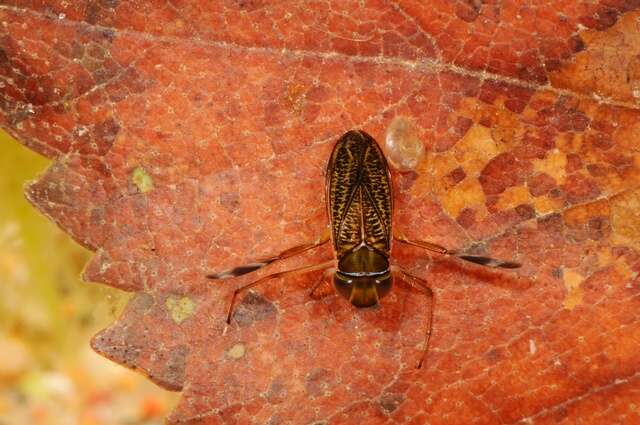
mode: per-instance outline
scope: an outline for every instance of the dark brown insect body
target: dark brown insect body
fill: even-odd
[[[392,230],[393,194],[389,169],[382,151],[373,138],[363,131],[353,130],[343,135],[335,145],[328,164],[326,179],[326,192],[327,208],[330,224],[327,234],[320,237],[314,242],[291,248],[275,256],[226,271],[207,275],[211,279],[226,279],[255,271],[275,261],[291,257],[331,241],[334,249],[335,259],[317,264],[268,275],[235,290],[227,313],[227,324],[231,320],[235,298],[241,292],[273,278],[328,269],[333,271],[333,283],[336,291],[357,307],[368,307],[374,305],[391,290],[394,274],[426,294],[431,302],[423,355],[418,365],[420,367],[428,349],[433,311],[433,294],[426,281],[403,270],[391,262],[391,245],[393,240],[422,248],[440,254],[454,256],[463,260],[490,267],[512,268],[519,267],[518,263],[498,260],[487,257],[462,254],[427,241],[410,240],[399,234],[394,234]]]
[[[331,234],[331,238],[338,262],[333,281],[337,291],[357,307],[365,307],[374,305],[391,290],[392,279],[389,261],[392,235],[392,187],[387,163],[381,150],[373,138],[362,131],[350,131],[343,136],[335,146],[328,165],[326,181],[326,195]]]

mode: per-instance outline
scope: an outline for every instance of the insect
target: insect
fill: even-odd
[[[432,323],[434,294],[424,279],[415,276],[391,262],[391,248],[394,241],[485,266],[510,269],[520,267],[519,263],[481,256],[467,255],[427,241],[411,240],[392,230],[393,196],[390,173],[385,156],[375,140],[363,130],[353,130],[344,134],[337,142],[331,154],[326,173],[326,193],[327,211],[330,223],[327,232],[315,241],[288,249],[275,256],[218,273],[207,274],[208,279],[227,279],[253,272],[267,265],[302,253],[325,244],[331,241],[335,255],[333,260],[267,275],[235,290],[228,308],[226,322],[230,323],[236,298],[238,294],[272,279],[327,269],[333,273],[333,284],[335,291],[357,307],[369,307],[377,304],[381,298],[391,291],[394,274],[428,296],[430,307],[423,352],[418,365],[420,369],[428,351]],[[322,280],[311,288],[311,295]]]

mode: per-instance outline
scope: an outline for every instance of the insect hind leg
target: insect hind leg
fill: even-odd
[[[411,240],[401,235],[394,235],[394,240],[402,243],[420,248],[443,255],[452,256],[468,262],[488,267],[495,268],[513,269],[521,267],[520,263],[514,261],[504,260],[489,257],[465,254],[455,250],[451,250],[431,242],[425,241]]]
[[[429,299],[429,305],[428,322],[426,328],[423,352],[416,368],[421,368],[424,363],[428,352],[432,330],[433,316],[435,301],[434,293],[429,286],[427,281],[423,279],[413,275],[397,266],[392,266],[391,269],[393,273],[397,274],[400,278],[425,294]]]

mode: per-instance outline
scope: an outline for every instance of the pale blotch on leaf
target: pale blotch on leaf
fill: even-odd
[[[151,176],[146,172],[144,168],[138,167],[133,170],[131,177],[133,182],[141,193],[145,193],[151,191],[153,188],[153,180]]]
[[[184,297],[180,298],[171,296],[166,299],[165,303],[168,310],[172,319],[175,323],[180,324],[192,315],[195,309],[195,303],[188,297]]]
[[[565,309],[571,310],[578,305],[582,303],[583,296],[583,292],[581,286],[584,280],[583,276],[573,270],[568,269],[564,269],[563,274],[564,283],[567,291],[563,304]]]
[[[406,117],[400,116],[396,116],[392,121],[387,129],[385,143],[385,150],[387,158],[392,166],[399,171],[414,171],[424,156],[424,147],[418,136],[416,127],[412,120]]]
[[[640,102],[640,55],[635,55],[630,61],[627,68],[626,73],[626,79],[630,87],[632,96],[635,98],[636,102]]]
[[[630,244],[640,248],[640,188],[635,190],[627,191],[616,196],[611,199],[612,225],[616,242],[626,244]]]
[[[242,358],[244,355],[246,350],[244,344],[240,343],[236,344],[227,351],[227,355],[229,358],[236,359],[236,360]]]

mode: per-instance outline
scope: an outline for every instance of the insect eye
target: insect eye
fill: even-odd
[[[342,275],[338,273],[336,273],[333,280],[336,291],[342,296],[347,299],[350,299],[353,285],[353,280],[350,278]]]
[[[388,294],[391,289],[393,281],[393,278],[391,274],[386,274],[385,276],[380,279],[376,281],[376,287],[378,295],[380,299],[384,297],[387,293]]]

